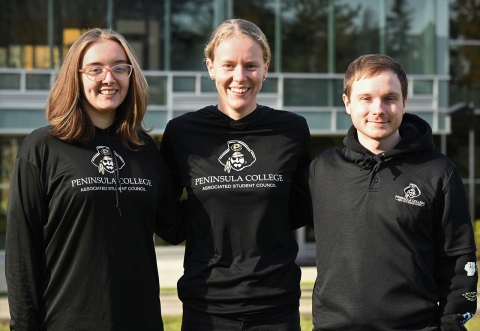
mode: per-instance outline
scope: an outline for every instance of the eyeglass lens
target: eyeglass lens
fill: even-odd
[[[131,75],[132,69],[129,65],[116,65],[110,68],[98,66],[96,67],[88,67],[84,69],[84,71],[88,78],[94,81],[98,81],[104,79],[109,70],[115,78],[120,79],[128,78]]]

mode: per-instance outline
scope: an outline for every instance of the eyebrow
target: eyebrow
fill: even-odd
[[[92,63],[87,63],[83,65],[85,66],[103,66],[105,65],[101,62],[90,62]],[[128,64],[128,60],[127,59],[123,60],[124,59],[120,60],[120,59],[113,62],[114,65],[121,64]]]
[[[392,92],[394,91],[390,91],[382,95],[385,96],[393,95],[396,96],[400,96],[401,94],[402,93]],[[356,95],[359,97],[366,96],[370,96],[373,94],[371,93],[363,93]]]

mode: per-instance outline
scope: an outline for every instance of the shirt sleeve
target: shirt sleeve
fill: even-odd
[[[8,289],[8,296],[11,319],[10,324],[12,330],[38,330],[40,318],[39,305],[41,277],[41,265],[44,261],[43,226],[46,222],[48,217],[48,203],[41,182],[39,169],[24,159],[16,158],[10,184],[7,217],[7,226],[5,255],[5,270]]]
[[[439,317],[442,331],[466,330],[464,324],[475,314],[477,307],[477,285],[478,275],[475,251],[476,251],[471,220],[468,210],[468,204],[463,183],[456,169],[454,167],[442,190],[443,196],[443,201],[438,201],[436,219],[441,220],[441,226],[437,231],[437,249],[438,255],[434,275],[440,293],[439,304]]]
[[[296,172],[293,176],[289,200],[289,217],[291,229],[296,229],[312,223],[313,212],[312,211],[312,204],[309,191],[308,182],[308,167],[311,160],[311,139],[309,129],[305,120],[304,127],[304,133],[301,145],[301,153],[298,160]]]
[[[467,321],[475,314],[477,307],[477,284],[478,276],[475,252],[463,255],[450,257],[443,257],[438,259],[435,276],[440,292],[439,308],[442,313],[440,320],[442,331],[454,331],[467,330],[464,326]]]

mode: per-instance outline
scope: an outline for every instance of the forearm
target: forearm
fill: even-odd
[[[466,330],[464,324],[475,314],[477,307],[477,286],[478,274],[475,253],[471,253],[457,256],[439,258],[436,269],[436,279],[440,293],[440,298],[439,302],[440,310],[440,315],[439,317],[442,331],[449,331]]]

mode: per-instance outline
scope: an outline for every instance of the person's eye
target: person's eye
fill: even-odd
[[[103,72],[103,68],[101,67],[91,67],[87,69],[87,72],[93,74],[99,74]]]
[[[113,67],[112,70],[117,73],[121,73],[128,72],[129,67],[125,65],[117,65]]]

